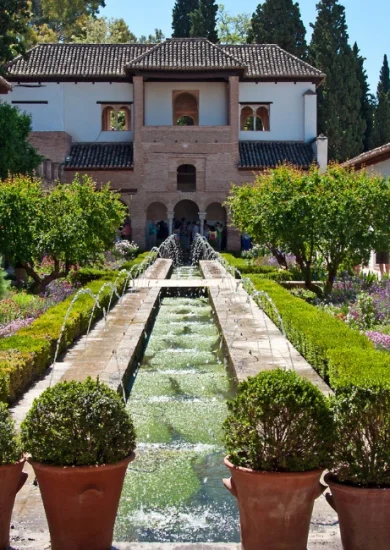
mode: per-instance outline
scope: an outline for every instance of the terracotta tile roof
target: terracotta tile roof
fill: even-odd
[[[129,44],[40,44],[28,51],[28,59],[19,56],[6,65],[9,77],[56,78],[63,79],[67,77],[85,79],[90,78],[121,78],[126,79],[125,66],[128,61],[137,57],[152,47],[151,45]]]
[[[186,71],[239,69],[243,70],[246,69],[246,65],[227,52],[206,39],[168,39],[164,42],[158,44],[137,58],[128,63],[127,68],[131,70],[141,69],[146,70]]]
[[[246,77],[254,78],[259,77],[311,77],[318,78],[322,80],[325,76],[322,72],[279,47],[273,44],[249,44],[247,45],[221,45],[220,48],[237,58],[248,67]]]
[[[266,142],[247,141],[239,143],[239,151],[240,155],[239,168],[244,169],[258,169],[273,168],[285,163],[292,164],[301,169],[308,169],[315,161],[314,153],[310,144],[299,142]]]
[[[133,143],[79,143],[72,145],[69,158],[65,165],[65,169],[130,169],[133,165]]]
[[[285,78],[314,80],[319,83],[323,80],[324,74],[275,45],[215,45],[205,39],[169,39],[158,45],[124,44],[40,44],[29,51],[27,60],[19,56],[6,65],[8,77],[12,80],[64,80],[68,79],[91,80],[121,80],[129,79],[129,72],[146,70],[151,71],[211,71],[228,70],[242,72],[246,78],[257,79],[267,78],[276,79]]]
[[[352,167],[359,169],[364,166],[369,166],[381,162],[390,158],[390,143],[386,144],[359,155],[343,163],[342,166],[347,168]]]

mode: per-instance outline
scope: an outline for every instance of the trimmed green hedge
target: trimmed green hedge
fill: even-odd
[[[92,268],[86,267],[72,272],[69,277],[72,283],[78,282],[83,286],[92,281],[97,280],[114,281],[117,277],[120,270],[115,270]],[[121,269],[129,270],[135,266],[140,264],[146,259],[150,252],[145,252],[138,255],[135,259],[127,261],[123,265]]]
[[[19,330],[15,335],[7,338],[0,339],[0,401],[12,402],[37,378],[49,367],[54,358],[57,343],[66,314],[73,297],[73,295],[64,301],[50,308],[29,326]],[[81,294],[75,303],[66,323],[66,327],[61,340],[60,352],[64,351],[71,345],[74,340],[86,332],[94,306],[94,301],[91,296]],[[110,300],[112,289],[106,286],[100,296],[100,306],[107,308]],[[94,294],[98,294],[103,285],[109,282],[105,279],[91,282],[85,287],[91,290]],[[102,310],[96,307],[93,316],[94,321],[102,316]],[[122,292],[125,279],[124,275],[118,282],[118,293]]]
[[[239,270],[242,275],[257,274],[263,278],[268,279],[279,281],[288,281],[292,280],[292,275],[288,271],[282,270],[277,269],[276,267],[263,265],[255,266],[257,265],[250,265],[245,259],[241,258],[235,258],[232,254],[228,253],[222,253],[221,256],[233,267]]]
[[[342,321],[294,296],[275,282],[265,280],[256,275],[249,275],[257,290],[266,291],[277,308],[282,319],[287,336],[290,341],[307,360],[329,383],[332,388],[346,387],[353,384],[359,387],[370,387],[378,384],[390,387],[390,354],[384,351],[376,350],[373,343],[363,334],[350,328]],[[271,305],[266,299],[262,300],[264,309],[271,319],[279,326],[279,321]]]

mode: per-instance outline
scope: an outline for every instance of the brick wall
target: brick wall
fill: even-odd
[[[39,153],[47,159],[57,163],[64,163],[64,162],[70,151],[72,140],[71,136],[67,132],[57,131],[48,131],[46,132],[31,132],[29,139],[30,143],[36,148]]]

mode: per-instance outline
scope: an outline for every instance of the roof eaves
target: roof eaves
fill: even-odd
[[[369,162],[372,164],[374,163],[372,161],[383,156],[383,155],[390,154],[390,143],[386,144],[378,147],[372,150],[363,153],[355,157],[344,162],[341,166],[346,168],[350,167],[354,167],[359,165],[363,165]]]

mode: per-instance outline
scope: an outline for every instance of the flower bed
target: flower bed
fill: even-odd
[[[0,338],[10,336],[14,334],[20,329],[29,325],[49,308],[61,302],[74,293],[79,285],[74,285],[65,280],[55,280],[47,288],[44,294],[37,296],[29,294],[24,291],[8,291],[6,295],[0,302]]]

